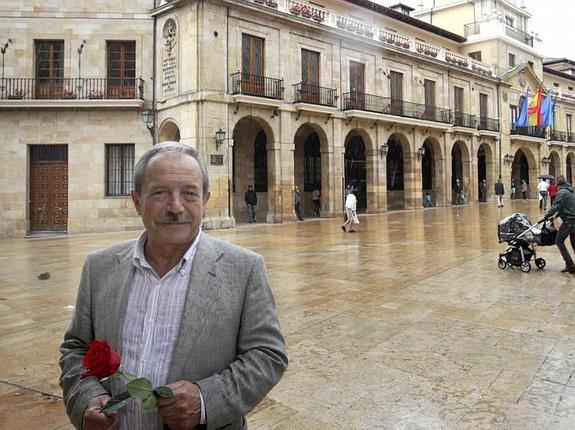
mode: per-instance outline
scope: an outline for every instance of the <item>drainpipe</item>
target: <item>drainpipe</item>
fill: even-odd
[[[499,164],[499,177],[503,176],[502,175],[502,141],[501,137],[502,129],[502,124],[503,122],[501,117],[500,96],[500,86],[501,82],[499,80],[497,83],[497,117],[499,118],[500,122],[500,127],[499,148]]]
[[[230,9],[228,5],[226,8],[226,52],[224,65],[224,69],[225,73],[224,80],[225,80],[224,87],[225,94],[228,94],[229,87],[228,86],[228,72],[229,50],[229,25]],[[228,143],[228,155],[227,159],[228,169],[228,217],[231,223],[232,211],[232,179],[233,181],[230,165],[232,161],[233,151],[233,146],[231,149]],[[227,120],[226,129],[228,133],[228,139],[233,138],[233,134],[230,136],[229,123],[230,125],[229,116],[229,107],[226,110],[226,116]]]
[[[156,63],[157,59],[156,33],[157,29],[157,16],[153,16],[153,74],[151,79],[152,81],[152,101],[153,123],[153,131],[152,135],[153,145],[157,144],[156,143],[156,139],[158,130],[157,110],[156,97],[156,85],[157,67]],[[155,0],[154,5],[155,7]]]

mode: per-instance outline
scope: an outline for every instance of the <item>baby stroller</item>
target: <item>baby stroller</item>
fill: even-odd
[[[542,258],[537,258],[535,248],[535,244],[539,244],[543,245],[543,239],[546,243],[550,242],[547,233],[543,234],[543,231],[536,228],[540,223],[532,224],[525,214],[515,213],[505,218],[499,222],[498,229],[498,233],[499,243],[504,242],[509,245],[506,251],[499,255],[498,268],[503,269],[509,266],[520,267],[522,272],[528,273],[531,269],[531,259],[533,258],[536,266],[542,270],[546,265],[546,261]],[[550,230],[545,227],[546,222],[542,222],[545,230]]]

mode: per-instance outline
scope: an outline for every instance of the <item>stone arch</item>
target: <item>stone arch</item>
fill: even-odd
[[[565,176],[568,182],[572,184],[575,176],[575,153],[573,152],[568,152],[566,157],[565,170]]]
[[[515,151],[512,166],[512,172],[511,176],[512,180],[517,186],[517,191],[522,193],[522,181],[525,180],[528,187],[528,198],[532,193],[536,194],[536,190],[538,171],[537,161],[532,151],[526,146],[521,146]]]
[[[231,157],[232,170],[231,174],[232,210],[237,223],[247,222],[247,210],[244,200],[244,194],[249,185],[253,185],[257,195],[256,220],[261,222],[268,219],[268,212],[272,209],[273,203],[272,181],[274,177],[272,173],[273,160],[270,161],[270,148],[273,147],[274,135],[271,127],[265,120],[256,116],[244,116],[235,123],[232,134],[233,138],[233,145]]]
[[[164,120],[160,126],[159,131],[159,142],[168,141],[174,141],[179,142],[181,137],[180,134],[180,129],[176,121],[172,117]]]
[[[553,176],[555,176],[560,175],[563,170],[561,164],[561,159],[559,153],[556,151],[551,151],[549,154],[550,162],[548,166],[548,173]]]
[[[344,157],[344,187],[350,185],[358,190],[357,202],[357,207],[358,211],[368,211],[372,208],[370,202],[373,202],[374,184],[373,169],[368,165],[368,161],[373,159],[373,142],[368,132],[361,128],[357,128],[350,131],[346,136],[344,146],[345,150]]]
[[[328,139],[325,130],[318,124],[309,122],[301,125],[297,130],[294,136],[294,183],[299,189],[302,196],[302,205],[304,216],[311,216],[313,213],[313,206],[311,196],[313,190],[317,187],[324,201],[329,194],[327,191],[330,183],[329,173],[328,150]]]
[[[455,190],[458,182],[461,189],[468,196],[470,189],[469,189],[471,170],[471,158],[469,149],[465,141],[459,140],[453,144],[451,151],[451,184],[452,202],[455,203],[456,195]]]
[[[421,194],[422,200],[427,192],[432,196],[432,201],[435,206],[442,205],[444,201],[443,182],[444,171],[443,164],[443,157],[441,145],[435,137],[429,137],[424,140],[422,146],[424,149],[424,154],[421,161],[421,171],[422,187]]]
[[[408,202],[408,197],[411,195],[409,187],[413,186],[413,155],[412,157],[409,141],[405,135],[401,133],[394,133],[388,137],[387,143],[386,167],[387,183],[387,206],[388,210],[393,210],[404,209],[411,206],[414,202]]]
[[[480,191],[482,181],[486,180],[486,200],[493,194],[494,185],[497,180],[495,157],[494,148],[488,142],[482,142],[477,151],[477,195],[480,200],[481,196]]]

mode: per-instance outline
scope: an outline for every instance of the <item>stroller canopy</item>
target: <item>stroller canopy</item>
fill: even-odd
[[[530,228],[532,224],[528,217],[524,214],[520,213],[515,213],[501,220],[498,225],[498,237],[500,242],[506,242],[516,237]]]

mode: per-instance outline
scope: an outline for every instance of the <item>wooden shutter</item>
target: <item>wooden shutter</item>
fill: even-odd
[[[36,58],[36,77],[37,81],[36,88],[36,98],[43,99],[60,98],[62,93],[63,83],[64,53],[64,40],[35,40]]]
[[[136,81],[135,83],[136,72],[135,67],[136,63],[135,59],[136,45],[135,41],[107,41],[107,65],[108,93],[107,98],[116,99],[121,99],[134,98],[136,91]],[[98,88],[92,91],[91,98],[102,98]]]
[[[458,87],[454,87],[454,111],[462,113],[463,111],[463,100],[464,92],[463,88]]]
[[[355,109],[364,109],[365,103],[365,65],[361,63],[350,61],[350,91],[351,95],[350,100],[351,104],[350,108]]]
[[[264,79],[264,39],[246,34],[242,34],[242,93],[254,95],[264,95],[265,90]]]
[[[403,87],[403,75],[404,74],[392,71],[390,73],[390,84],[391,106],[391,113],[395,115],[402,115]]]
[[[302,49],[302,69],[301,98],[303,102],[314,103],[319,103],[319,78],[320,56],[318,52]]]
[[[480,127],[483,129],[487,128],[488,112],[488,96],[489,95],[480,93],[479,98],[480,123]]]
[[[424,82],[424,105],[425,103],[424,119],[433,120],[437,120],[435,116],[436,98],[435,100],[436,92],[435,81],[427,80],[427,78]]]

